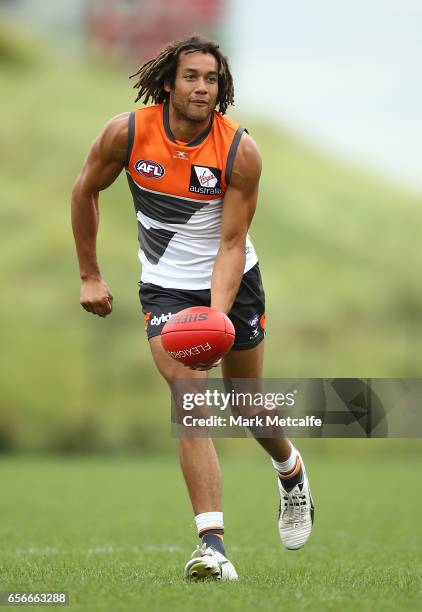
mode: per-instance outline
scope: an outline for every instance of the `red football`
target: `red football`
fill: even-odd
[[[235,332],[232,322],[223,312],[211,307],[195,306],[183,310],[172,316],[164,326],[161,333],[162,345],[171,357],[186,365],[211,364],[223,356],[232,347],[235,336]]]

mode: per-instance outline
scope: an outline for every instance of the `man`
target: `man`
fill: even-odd
[[[72,197],[72,221],[82,281],[80,301],[85,310],[102,317],[111,314],[113,297],[100,272],[96,257],[99,191],[107,189],[125,167],[138,219],[142,270],[140,295],[152,357],[159,371],[168,383],[181,378],[205,378],[209,367],[189,369],[172,359],[161,346],[160,332],[169,315],[193,305],[212,306],[228,314],[234,324],[236,335],[233,348],[222,360],[223,378],[261,378],[263,365],[265,308],[263,290],[257,256],[248,235],[248,230],[256,208],[261,167],[261,158],[256,144],[244,129],[224,114],[234,99],[233,83],[227,60],[216,44],[198,37],[191,37],[171,44],[139,69],[135,86],[139,91],[136,101],[154,101],[154,105],[114,117],[95,140],[74,187]],[[212,440],[208,438],[180,437],[180,463],[188,489],[202,546],[197,548],[185,568],[185,577],[195,579],[210,577],[231,580],[238,578],[233,564],[227,559],[223,541],[224,525],[221,504],[221,478],[219,464]],[[281,540],[288,549],[301,548],[310,535],[313,519],[313,507],[308,481],[300,455],[286,438],[258,439],[270,456],[277,473],[281,500],[279,525]]]

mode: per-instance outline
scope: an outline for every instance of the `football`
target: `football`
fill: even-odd
[[[195,366],[200,364],[209,365],[216,361],[229,351],[233,344],[235,336],[235,332],[232,322],[223,312],[211,307],[195,306],[183,310],[172,316],[164,326],[161,333],[162,344],[167,353],[176,360],[186,365]]]

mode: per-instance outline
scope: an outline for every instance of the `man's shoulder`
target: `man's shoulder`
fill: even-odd
[[[226,129],[235,133],[240,126],[239,122],[230,117],[226,115],[222,115],[219,111],[214,111],[214,120],[219,125]]]
[[[236,154],[234,159],[232,173],[230,182],[234,186],[242,188],[257,184],[261,175],[262,165],[262,161],[260,152],[254,140],[247,132],[243,132],[239,142]]]
[[[144,116],[151,115],[159,113],[161,113],[163,108],[163,103],[159,103],[161,104],[156,104],[140,107],[134,110],[133,112],[138,115],[139,114],[144,117]]]
[[[99,139],[99,143],[100,151],[104,158],[119,159],[124,159],[128,144],[129,124],[130,112],[123,112],[111,118],[104,127]]]
[[[224,129],[230,133],[233,138],[237,135],[235,139],[236,147],[236,151],[239,150],[245,154],[246,158],[256,158],[259,154],[259,149],[254,139],[250,135],[247,129],[244,127],[237,121],[232,118],[215,111],[214,120]]]
[[[113,140],[126,137],[126,141],[127,139],[128,129],[131,112],[127,111],[119,114],[111,118],[107,123],[104,128],[103,133],[109,138]]]
[[[228,116],[215,111],[214,119],[221,128],[228,134],[230,139],[233,138],[237,148],[239,146],[247,152],[254,151],[252,152],[259,151],[255,141],[250,135],[247,129],[236,120]]]

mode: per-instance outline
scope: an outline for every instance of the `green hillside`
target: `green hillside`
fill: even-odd
[[[3,92],[0,101],[2,121],[0,182],[1,190],[1,219],[2,299],[0,305],[1,345],[1,379],[0,448],[44,448],[66,450],[140,448],[147,450],[168,446],[168,393],[152,367],[138,301],[137,226],[124,176],[103,195],[99,255],[102,271],[115,296],[115,311],[106,321],[85,313],[79,306],[79,280],[70,226],[69,203],[71,187],[92,139],[111,116],[133,108],[133,96],[127,76],[129,69],[110,67],[93,61],[77,62],[36,45],[6,41],[0,34],[0,66]],[[262,150],[264,168],[259,206],[251,234],[260,257],[267,296],[268,330],[266,372],[271,377],[310,376],[419,377],[422,369],[421,289],[418,275],[422,262],[419,233],[422,220],[421,201],[357,170],[343,166],[300,143],[288,132],[276,131],[273,126],[242,118]]]

